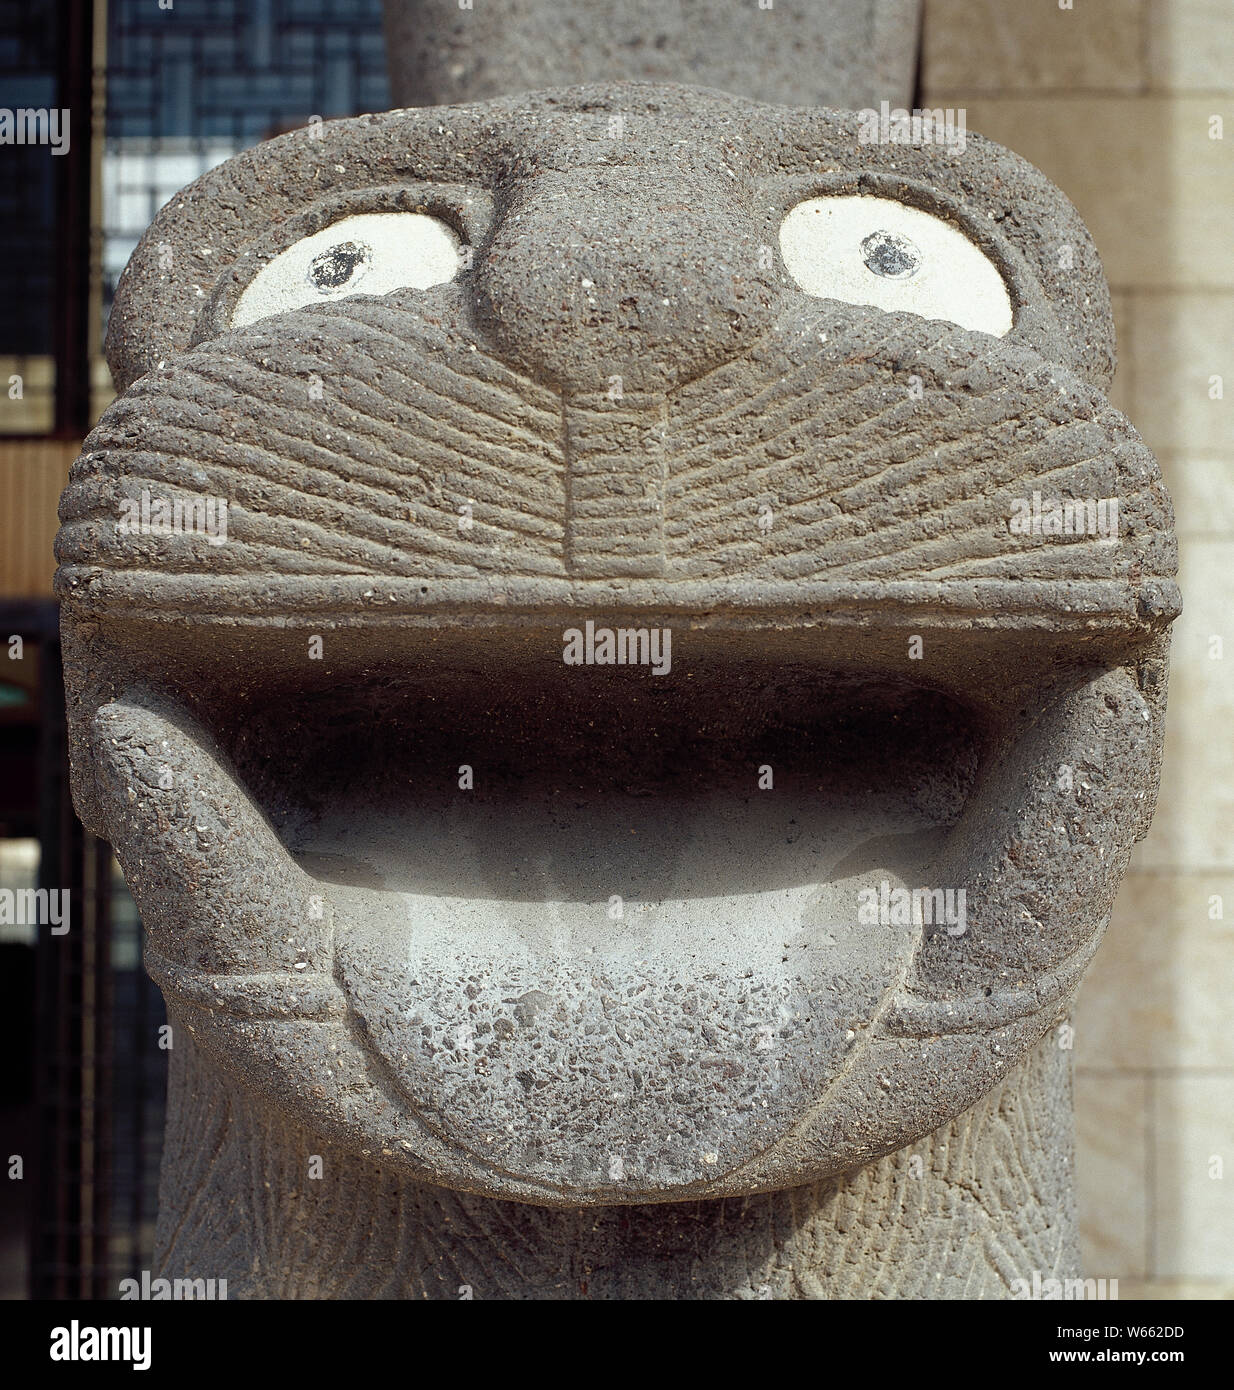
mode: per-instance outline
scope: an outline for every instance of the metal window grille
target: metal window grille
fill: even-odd
[[[72,157],[51,161],[44,150],[34,180],[0,186],[0,263],[5,301],[21,303],[21,314],[7,321],[0,359],[35,363],[47,391],[48,409],[29,411],[27,428],[80,440],[91,422],[90,367],[99,350],[94,328],[132,246],[160,204],[190,179],[246,145],[309,120],[384,109],[388,105],[379,0],[176,0],[169,10],[141,0],[0,0],[0,76],[19,71],[45,84],[21,104],[68,105],[74,110]],[[38,834],[40,887],[70,892],[69,932],[55,935],[41,926],[25,948],[34,981],[32,1007],[8,1025],[34,1038],[27,1152],[28,1287],[32,1297],[116,1298],[120,1279],[151,1269],[167,1056],[160,1046],[163,1001],[141,968],[140,924],[109,847],[84,831],[71,808],[56,606],[50,601],[0,604],[5,633],[23,632],[39,662],[37,705],[10,741],[28,793],[31,825],[0,826],[0,834]],[[101,226],[90,215],[93,121],[105,79]],[[96,38],[106,32],[105,76]],[[90,268],[101,251],[102,284]]]

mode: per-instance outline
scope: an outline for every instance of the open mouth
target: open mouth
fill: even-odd
[[[500,675],[413,691],[369,688],[362,720],[317,709],[311,724],[333,733],[303,764],[297,790],[309,812],[288,843],[333,902],[335,969],[357,1028],[392,1083],[431,1128],[501,1169],[591,1185],[636,1177],[658,1186],[691,1182],[748,1161],[798,1119],[804,1097],[825,1091],[909,969],[919,923],[859,921],[860,894],[926,885],[940,834],[960,813],[980,756],[972,714],[932,692],[804,670],[735,669],[709,685],[687,666],[658,679],[644,670],[556,671],[512,697]],[[335,770],[315,786],[314,769]]]
[[[1008,1016],[1049,1009],[1060,987],[1007,956],[995,982],[1021,992],[1015,1009],[989,988],[958,979],[943,999],[921,1003],[922,961],[939,942],[945,964],[995,949],[1009,909],[994,896],[981,860],[987,841],[1001,853],[996,806],[980,806],[1047,700],[1042,673],[1060,666],[1057,638],[1042,638],[1035,657],[998,681],[998,633],[960,635],[970,686],[912,676],[898,635],[871,632],[859,665],[825,629],[714,630],[679,624],[671,666],[568,666],[562,659],[562,626],[327,633],[322,660],[306,659],[302,633],[250,645],[242,630],[219,627],[204,649],[172,628],[161,635],[159,686],[175,692],[172,719],[128,706],[102,747],[120,748],[121,795],[162,834],[162,876],[171,863],[174,914],[157,906],[151,924],[150,969],[187,1014],[215,1034],[278,1051],[277,1030],[299,1030],[300,1089],[331,1110],[331,1086],[360,1084],[384,1095],[392,1134],[410,1152],[431,1142],[488,1175],[595,1200],[696,1190],[756,1168],[833,1096],[907,1045],[916,1066],[926,1045],[887,1040],[964,1028],[963,993]],[[1054,962],[1068,953],[1044,918],[1036,926]]]

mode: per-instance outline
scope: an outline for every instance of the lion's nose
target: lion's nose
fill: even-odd
[[[731,193],[703,174],[691,179],[676,170],[671,181],[644,168],[602,167],[549,171],[534,179],[507,213],[480,268],[478,312],[496,351],[510,362],[566,391],[662,391],[746,352],[768,326],[778,285],[775,258]]]

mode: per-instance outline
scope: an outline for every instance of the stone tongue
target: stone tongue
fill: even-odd
[[[446,1140],[496,1168],[578,1191],[608,1190],[614,1198],[706,1182],[752,1161],[800,1120],[802,1097],[825,1094],[905,974],[915,938],[914,928],[838,923],[826,895],[810,888],[646,904],[642,922],[608,924],[610,945],[602,950],[569,925],[582,915],[578,904],[536,903],[546,922],[538,945],[515,919],[528,917],[531,905],[335,889],[338,975],[360,1028],[419,1117]]]
[[[351,831],[343,817],[328,839],[336,855],[305,855],[307,866],[331,877],[337,974],[360,1030],[416,1113],[445,1139],[482,1161],[540,1182],[631,1194],[702,1182],[749,1162],[799,1122],[804,1098],[824,1095],[906,976],[919,928],[858,922],[858,882],[903,881],[922,834],[877,837],[884,824],[868,809],[787,805],[755,817],[728,798],[676,802],[644,798],[617,814],[575,812],[552,834],[532,803],[515,819],[480,814],[410,817],[374,836]],[[817,881],[836,863],[835,882]]]

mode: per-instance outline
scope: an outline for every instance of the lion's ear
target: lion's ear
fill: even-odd
[[[296,181],[294,160],[285,174],[276,172],[277,149],[286,150],[290,137],[284,136],[230,158],[173,195],[150,223],[119,278],[107,329],[105,352],[118,393],[187,348],[203,308],[219,278],[233,265],[238,254],[270,223],[281,219]]]
[[[221,163],[175,194],[152,220],[119,279],[108,325],[105,352],[118,391],[188,348],[211,326],[210,305],[249,281],[255,271],[288,243],[310,235],[342,215],[417,208],[417,193],[447,169],[457,178],[458,159],[449,157],[442,129],[429,112],[416,110],[313,123],[250,148]],[[453,123],[454,134],[470,122],[464,116]]]
[[[1108,392],[1116,367],[1115,336],[1108,284],[1097,247],[1081,216],[1066,194],[1038,169],[1016,153],[978,135],[969,134],[965,154],[955,162],[963,167],[950,172],[976,214],[1000,234],[1022,258],[1040,287],[1041,298],[1031,300],[1032,311],[1044,321],[1048,317],[1058,350],[1057,359],[1103,393]]]
[[[989,254],[1004,251],[1003,270],[1015,304],[1015,337],[1047,360],[1058,362],[1104,393],[1112,380],[1115,364],[1114,333],[1107,282],[1095,244],[1080,215],[1066,195],[1037,168],[1012,151],[965,128],[964,113],[939,109],[931,114],[930,137],[907,143],[879,138],[876,112],[798,110],[801,132],[795,141],[769,134],[761,154],[802,189],[802,194],[851,193],[898,199],[955,222]]]

